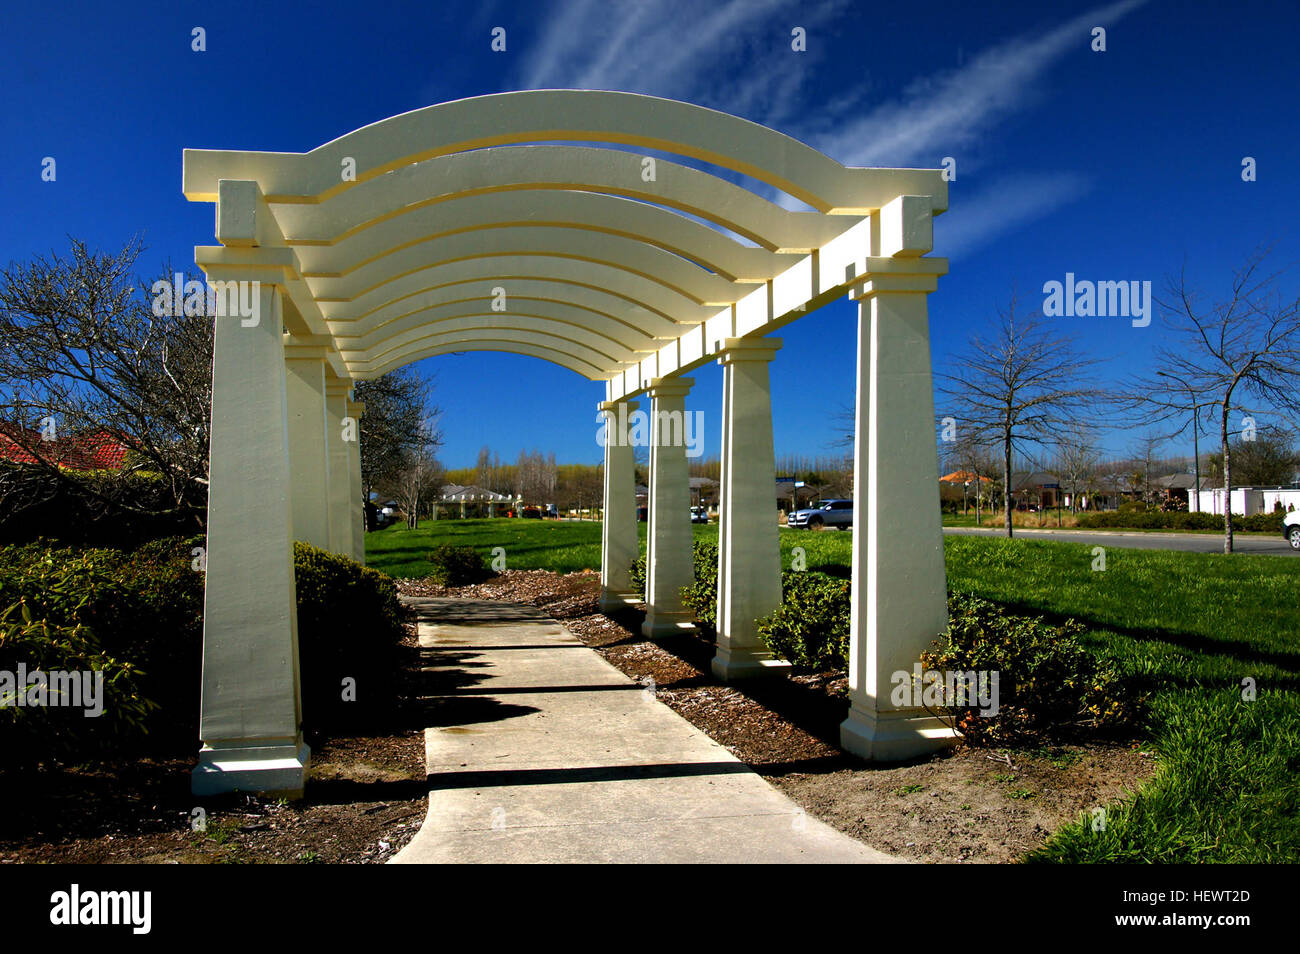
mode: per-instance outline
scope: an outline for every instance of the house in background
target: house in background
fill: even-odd
[[[1208,477],[1201,477],[1199,488],[1197,488],[1195,474],[1177,473],[1159,477],[1152,481],[1153,486],[1162,494],[1164,505],[1182,505],[1194,513],[1198,508],[1196,489],[1209,490],[1212,485]]]
[[[124,466],[130,449],[104,428],[83,434],[58,437],[52,440],[43,440],[41,431],[9,424],[0,424],[0,459],[19,464],[52,463],[62,468],[87,471],[104,470],[119,470]]]

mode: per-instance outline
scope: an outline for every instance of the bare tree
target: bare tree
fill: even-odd
[[[354,388],[354,397],[365,405],[365,414],[361,417],[360,458],[364,501],[369,501],[372,492],[377,486],[402,483],[413,458],[425,450],[431,453],[443,444],[437,422],[440,411],[432,402],[432,381],[407,366],[371,380],[357,382]],[[366,520],[370,521],[370,508],[366,507]]]
[[[398,502],[406,516],[407,529],[418,529],[420,516],[429,506],[442,480],[443,474],[442,468],[428,447],[421,447],[407,452],[405,462],[398,472],[396,482]]]
[[[1076,421],[1068,425],[1061,436],[1055,467],[1065,490],[1070,494],[1071,512],[1077,514],[1080,508],[1080,496],[1095,478],[1100,458],[1096,443],[1095,429],[1085,423]]]
[[[105,433],[131,450],[123,471],[155,474],[169,489],[174,512],[199,520],[206,497],[212,363],[213,322],[205,307],[156,307],[150,283],[140,283],[133,271],[143,246],[135,239],[113,254],[95,251],[73,238],[69,256],[38,257],[27,263],[12,263],[0,271],[0,418],[8,438],[28,451],[36,466],[62,485],[76,483],[83,494],[104,496],[104,503],[127,511],[156,512],[157,500],[137,501],[130,495],[115,495],[111,500],[92,482],[60,467],[63,441],[47,439],[52,428],[61,436],[88,438]]]
[[[973,487],[972,494],[975,506],[977,526],[981,524],[983,504],[990,491],[989,484],[999,469],[994,453],[987,440],[981,441],[978,433],[969,428],[959,428],[957,437],[951,446],[950,458],[965,475],[964,480]]]
[[[1226,503],[1224,511],[1224,553],[1232,553],[1234,529],[1231,508],[1233,412],[1249,414],[1248,400],[1257,408],[1292,414],[1300,399],[1300,297],[1288,297],[1279,286],[1284,271],[1266,271],[1267,247],[1254,251],[1233,273],[1227,297],[1207,302],[1189,283],[1186,267],[1168,282],[1164,296],[1156,300],[1176,344],[1157,348],[1154,373],[1136,378],[1129,389],[1132,402],[1155,421],[1180,421],[1193,407],[1206,407],[1217,425]],[[1242,421],[1242,430],[1248,430],[1252,422]]]
[[[1142,502],[1150,507],[1155,501],[1154,483],[1164,469],[1162,460],[1157,453],[1160,446],[1168,439],[1163,436],[1149,432],[1136,441],[1131,453],[1130,473],[1133,487],[1140,492]]]
[[[999,322],[990,335],[975,334],[951,373],[940,375],[940,391],[948,400],[948,410],[976,441],[993,443],[1000,449],[1006,536],[1012,537],[1012,456],[1030,447],[1059,445],[1068,427],[1103,400],[1103,392],[1085,379],[1085,370],[1097,362],[1078,357],[1069,338],[1056,333],[1033,314],[1017,314],[1018,302],[1014,292],[1007,309],[999,311]]]

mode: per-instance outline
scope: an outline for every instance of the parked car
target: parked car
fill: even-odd
[[[702,506],[691,507],[691,523],[702,523],[707,524],[709,521],[708,509]]]
[[[788,527],[815,529],[834,526],[840,529],[851,527],[853,518],[853,500],[826,500],[816,507],[797,510],[787,516]]]
[[[1300,551],[1300,510],[1290,512],[1284,517],[1283,524],[1283,533],[1293,549]]]
[[[533,507],[527,507],[522,510],[521,515],[522,518],[533,519],[542,519],[542,512],[539,508]]]

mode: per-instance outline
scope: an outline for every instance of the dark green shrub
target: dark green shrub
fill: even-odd
[[[1015,744],[1042,737],[1078,735],[1118,730],[1132,725],[1138,714],[1140,701],[1134,689],[1108,661],[1101,660],[1083,645],[1084,627],[1072,620],[1057,626],[1042,618],[1011,615],[1002,607],[969,594],[954,593],[949,598],[950,630],[921,655],[922,668],[939,672],[999,673],[997,714],[983,716],[971,705],[951,705],[945,710],[955,727],[973,744]]]
[[[711,639],[716,638],[718,569],[718,545],[697,541],[693,545],[693,583],[681,589],[682,604],[693,611],[698,630],[704,636]]]
[[[397,693],[393,682],[400,666],[400,650],[406,613],[399,600],[395,582],[388,576],[345,557],[297,541],[294,547],[304,728],[314,736],[367,728],[390,710]],[[344,699],[344,679],[354,680],[355,700]]]
[[[205,503],[206,489],[198,486],[189,490],[193,503],[178,511],[170,482],[154,473],[102,471],[65,471],[58,475],[38,467],[0,461],[0,544],[33,542],[43,537],[67,545],[131,549],[148,540],[191,535],[201,531],[206,521]]]
[[[1263,512],[1244,517],[1239,516],[1234,518],[1234,528],[1249,531],[1281,534],[1286,511],[1275,510],[1271,512]],[[1222,526],[1222,518],[1219,518],[1219,526]]]
[[[83,761],[139,754],[190,755],[197,751],[202,640],[203,575],[195,567],[195,548],[203,546],[203,538],[154,540],[132,551],[56,547],[45,544],[0,547],[0,607],[14,607],[0,625],[0,670],[13,672],[21,661],[29,670],[65,659],[64,668],[104,668],[107,699],[104,717],[64,719],[65,710],[52,710],[44,721],[32,719],[33,710],[0,710],[0,767],[35,757]],[[315,737],[369,726],[395,703],[404,615],[393,580],[348,559],[302,544],[294,545],[304,728]],[[355,679],[356,702],[343,700],[343,679]]]
[[[484,556],[470,546],[440,545],[427,556],[430,567],[429,577],[435,582],[444,586],[459,586],[475,584],[488,578],[492,573]]]
[[[192,751],[198,742],[198,692],[201,663],[202,574],[193,569],[192,548],[202,540],[160,540],[134,551],[60,548],[41,543],[0,548],[0,606],[21,603],[32,623],[45,626],[53,645],[42,647],[40,630],[29,630],[22,649],[29,657],[13,657],[31,668],[38,655],[68,652],[104,660],[123,673],[116,681],[106,680],[106,715],[98,719],[79,719],[69,724],[57,752],[60,758],[73,759],[140,751],[175,753]],[[119,705],[130,718],[114,720],[111,734],[90,723],[100,723]],[[146,721],[133,716],[152,709],[156,715]]]
[[[145,731],[147,719],[156,706],[141,693],[142,674],[136,667],[103,651],[85,624],[64,625],[35,617],[27,602],[17,602],[0,613],[0,714],[0,750],[3,768],[29,767],[51,759],[79,761],[95,749],[114,748],[125,738],[136,738]],[[70,675],[76,684],[64,681]]]
[[[639,594],[644,599],[647,572],[646,557],[643,553],[629,566],[629,578],[632,592]]]
[[[817,573],[791,571],[782,575],[783,603],[776,613],[758,622],[760,636],[773,654],[797,665],[820,671],[848,667],[848,638],[850,622],[850,586],[848,582]]]

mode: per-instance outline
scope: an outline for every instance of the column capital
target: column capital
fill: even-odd
[[[637,401],[628,399],[620,399],[618,400],[598,402],[597,409],[603,412],[617,413],[619,406],[626,406],[629,411],[636,409],[637,405]]]
[[[645,392],[651,399],[662,397],[684,397],[695,383],[694,378],[674,377],[652,378]]]
[[[868,257],[865,261],[865,272],[856,280],[850,293],[851,297],[859,299],[868,298],[881,293],[929,293],[937,290],[938,278],[948,273],[948,263],[947,258],[900,258]]]
[[[722,349],[718,353],[718,364],[725,365],[737,362],[754,361],[770,362],[774,357],[783,344],[783,340],[765,337],[755,337],[753,338],[728,338],[724,340]]]

